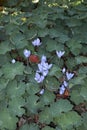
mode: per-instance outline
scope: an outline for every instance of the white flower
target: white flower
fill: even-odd
[[[62,73],[65,73],[66,69],[67,68],[63,68],[62,71]]]
[[[35,46],[39,46],[43,43],[41,43],[39,38],[38,38],[33,41],[32,42],[33,45]]]
[[[42,95],[44,94],[44,89],[40,89],[42,90],[38,93]]]
[[[35,80],[39,83],[43,82],[44,78],[44,76],[39,74],[39,73],[36,72],[35,76]]]
[[[65,88],[63,84],[60,86],[59,94],[61,95],[64,94]]]
[[[16,62],[15,58],[14,60],[13,58],[11,62],[14,64]]]
[[[31,53],[30,50],[25,49],[24,52],[23,52],[25,57],[28,58],[29,57]]]
[[[67,80],[70,80],[72,77],[73,79],[74,73],[71,73],[67,72],[66,73]]]
[[[64,55],[65,51],[56,51],[57,56],[60,58]]]
[[[63,84],[66,88],[68,86],[68,82],[64,81]]]

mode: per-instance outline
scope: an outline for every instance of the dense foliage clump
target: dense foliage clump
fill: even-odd
[[[1,0],[0,3],[0,130],[83,130],[87,130],[87,80],[87,4],[86,0],[31,0],[18,0]]]

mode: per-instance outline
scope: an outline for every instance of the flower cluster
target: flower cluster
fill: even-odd
[[[65,79],[60,87],[59,94],[64,94],[64,92],[68,85],[68,81],[74,77],[74,73],[71,73],[65,70],[67,69],[63,68],[62,71],[63,74],[65,74],[66,81]]]
[[[39,83],[43,82],[44,79],[47,75],[49,71],[49,70],[52,66],[52,64],[48,64],[47,61],[46,56],[43,55],[41,59],[41,61],[38,65],[38,70],[36,72],[35,76],[35,80]]]

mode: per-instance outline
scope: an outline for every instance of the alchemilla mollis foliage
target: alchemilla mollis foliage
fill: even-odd
[[[86,0],[23,0],[18,1],[16,0],[1,0],[0,3],[0,130],[83,130],[87,130],[87,67],[87,4]]]

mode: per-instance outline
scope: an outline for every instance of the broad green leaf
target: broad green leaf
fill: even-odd
[[[18,98],[22,96],[25,92],[26,87],[25,83],[19,82],[21,83],[17,83],[17,81],[15,80],[13,80],[9,82],[7,86],[7,90],[6,90],[9,97],[12,98],[16,98],[17,97]]]
[[[73,106],[74,105],[70,104],[71,103],[67,100],[60,99],[59,101],[52,103],[49,110],[52,115],[52,117],[57,117],[58,116],[63,112],[67,112],[71,110],[72,110]]]
[[[13,130],[16,129],[16,124],[18,120],[17,120],[16,116],[14,116],[10,113],[9,109],[2,108],[4,109],[2,110],[0,110],[0,129],[4,130],[5,129]]]
[[[39,122],[48,124],[53,121],[53,119],[50,113],[50,108],[49,107],[45,107],[45,109],[43,111],[39,113]]]
[[[70,27],[80,26],[82,23],[81,21],[72,17],[71,18],[66,20],[66,25],[68,25]]]
[[[4,54],[8,52],[9,50],[10,52],[12,48],[13,48],[11,44],[9,43],[11,42],[5,41],[3,42],[1,42],[0,45],[0,54]]]
[[[70,97],[71,101],[72,101],[77,105],[83,102],[84,102],[84,98],[81,96],[79,91],[77,90],[72,90],[71,95],[70,93]],[[82,86],[77,86],[80,87]]]
[[[45,37],[47,34],[48,36],[49,30],[46,28],[42,29],[39,29],[38,32],[38,36],[41,37]]]
[[[15,78],[16,75],[22,75],[24,70],[24,67],[22,63],[18,62],[14,63],[16,64],[12,64],[8,63],[4,65],[3,64],[2,71],[4,74],[5,78],[10,79],[11,79],[11,80]]]
[[[80,67],[79,70],[79,74],[87,74],[87,67],[83,66],[84,67]]]
[[[64,46],[61,44],[57,43],[57,41],[55,40],[50,40],[50,39],[46,42],[47,48],[46,46],[46,50],[50,52],[53,51],[60,50],[64,50]]]
[[[78,55],[80,53],[82,46],[79,41],[72,39],[68,41],[67,46],[71,49],[69,50],[73,53],[71,54]]]
[[[48,74],[48,75],[53,76],[60,77],[62,73],[60,68],[56,65],[53,65],[53,66]]]
[[[86,82],[84,80],[87,76],[83,74],[81,75],[79,75],[79,76],[72,79],[69,83],[69,88],[71,88],[77,85],[80,86],[84,84]]]
[[[85,100],[87,101],[87,87],[85,86],[86,87],[82,87],[81,90],[80,94],[84,99]]]
[[[0,70],[0,77],[1,77],[3,73],[1,69]]]
[[[34,124],[25,124],[19,129],[22,130],[39,130],[39,129],[38,125]]]
[[[41,102],[45,105],[49,105],[50,103],[54,102],[55,96],[52,92],[48,91],[45,90],[44,94],[41,96],[40,101]]]
[[[49,126],[44,126],[46,127],[42,128],[42,130],[53,130],[55,129]]]
[[[31,96],[27,97],[27,101],[26,106],[29,112],[34,114],[38,112],[38,110],[42,109],[43,105],[43,103],[38,101],[39,97],[35,95],[29,95]]]
[[[46,78],[45,84],[47,89],[51,91],[55,91],[58,90],[58,89],[60,85],[59,81],[54,77],[50,76]]]
[[[29,95],[33,95],[32,96],[39,92],[40,90],[39,86],[38,85],[38,84],[31,83],[27,83],[26,86],[27,93],[29,93]]]
[[[28,42],[25,38],[23,34],[19,33],[13,33],[11,36],[10,40],[13,45],[18,49],[24,48],[24,47],[28,45]]]
[[[0,91],[6,88],[9,81],[9,79],[5,79],[4,77],[0,77]]]
[[[73,128],[73,126],[77,127],[78,126],[81,124],[81,118],[76,112],[72,111],[64,113],[63,113],[59,116],[61,117],[55,118],[55,123],[56,123],[60,126],[62,130],[69,130]]]
[[[10,112],[14,115],[22,116],[25,112],[24,108],[23,107],[25,104],[25,100],[21,97],[16,97],[12,98],[9,102],[9,108]]]
[[[87,57],[85,56],[79,56],[75,57],[77,64],[87,63]]]

